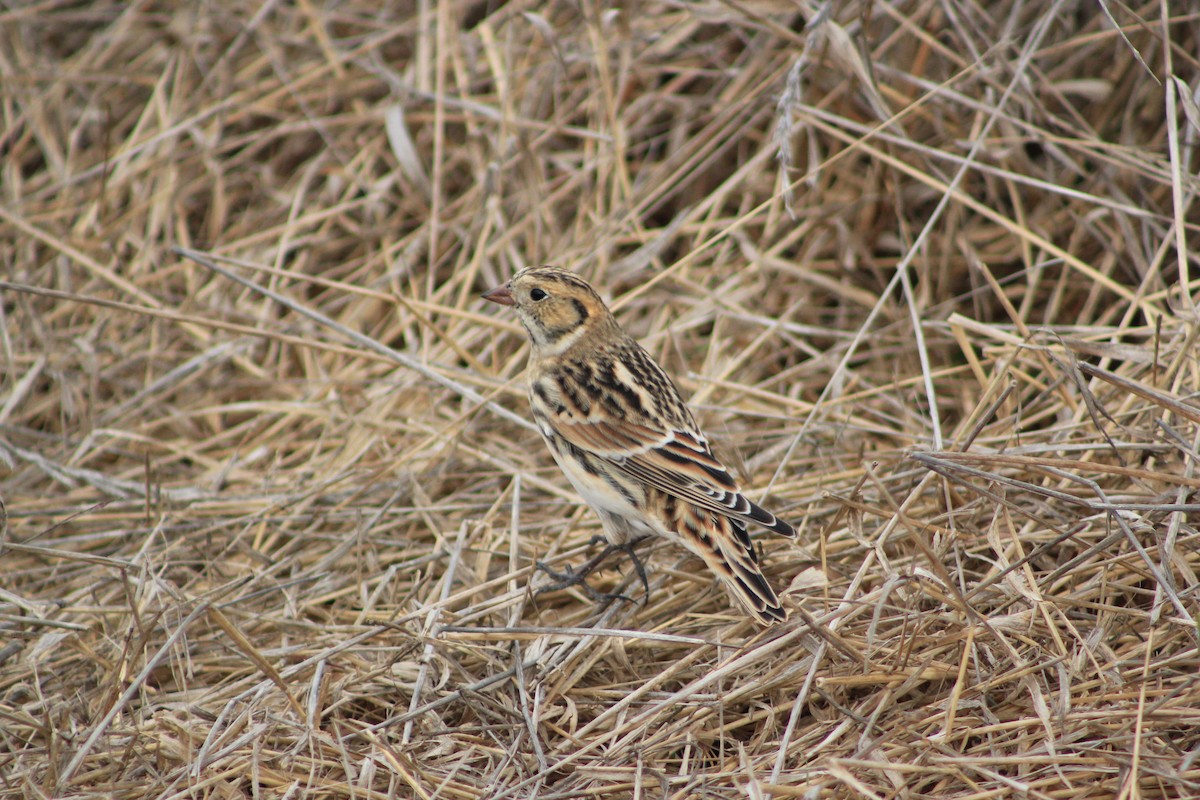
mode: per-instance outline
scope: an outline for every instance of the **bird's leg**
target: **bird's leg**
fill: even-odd
[[[587,583],[586,579],[612,553],[618,551],[628,554],[634,564],[634,568],[644,587],[645,593],[643,605],[648,601],[649,591],[648,578],[644,567],[634,548],[649,536],[644,536],[628,540],[621,544],[613,544],[603,535],[598,534],[591,539],[591,545],[604,544],[605,548],[578,568],[567,567],[564,571],[555,570],[543,561],[537,561],[537,567],[557,582],[541,588],[535,593],[540,594],[578,586],[594,601],[631,600],[630,598],[618,593],[606,593],[600,592]]]
[[[645,535],[634,539],[630,539],[619,545],[608,545],[607,551],[617,550],[626,553],[633,563],[635,572],[643,584],[644,594],[642,605],[644,606],[648,603],[649,593],[649,587],[647,574],[644,566],[636,552],[635,547],[645,541],[649,536]]]

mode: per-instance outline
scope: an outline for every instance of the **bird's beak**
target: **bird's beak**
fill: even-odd
[[[510,306],[514,306],[516,302],[507,284],[503,284],[482,295],[483,298],[490,301],[501,305]]]

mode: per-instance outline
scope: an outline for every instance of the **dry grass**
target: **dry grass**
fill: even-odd
[[[526,4],[248,3],[48,2],[0,10],[0,364],[0,494],[8,511],[0,551],[0,797],[119,798],[1032,797],[1193,797],[1200,794],[1198,364],[1195,259],[1200,18],[1187,3],[850,2],[823,19],[801,3]],[[761,631],[679,550],[653,550],[649,601],[598,606],[577,592],[536,595],[535,559],[579,563],[599,525],[562,479],[525,419],[523,333],[477,295],[532,262],[573,266],[606,290],[624,322],[675,374],[746,483],[803,529],[800,544],[762,538],[769,574],[793,610],[786,626]],[[641,593],[621,563],[595,576],[599,588]],[[213,268],[177,255],[176,247],[212,254]]]

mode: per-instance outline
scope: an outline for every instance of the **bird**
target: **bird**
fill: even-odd
[[[747,527],[752,524],[794,539],[795,528],[745,497],[732,475],[716,457],[673,381],[651,355],[623,329],[597,292],[576,273],[556,267],[539,266],[522,269],[508,281],[482,295],[483,299],[514,309],[532,344],[527,373],[531,415],[559,468],[600,518],[608,548],[578,571],[558,574],[543,564],[538,565],[564,583],[574,584],[614,548],[631,555],[648,594],[648,581],[632,547],[651,536],[661,536],[698,556],[756,620],[768,626],[788,617],[763,573]]]

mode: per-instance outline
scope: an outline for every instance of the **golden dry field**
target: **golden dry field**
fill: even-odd
[[[1188,2],[913,0],[711,0],[613,5],[591,2],[81,2],[16,0],[0,10],[0,798],[556,800],[570,798],[1148,798],[1200,796],[1200,261],[1200,11]],[[665,543],[646,549],[648,596],[625,559],[608,562],[591,584],[632,598],[598,603],[577,588],[550,592],[534,563],[581,564],[601,524],[565,481],[530,423],[522,374],[529,345],[513,314],[479,296],[531,263],[571,267],[599,287],[623,324],[670,371],[749,494],[796,525],[800,538],[756,537],[790,620],[767,630],[747,618],[696,559]]]

